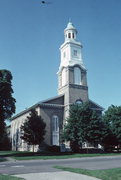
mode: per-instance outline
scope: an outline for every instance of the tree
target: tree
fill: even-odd
[[[101,136],[100,128],[101,124],[101,119],[99,115],[94,111],[91,108],[89,104],[90,103],[83,103],[82,105],[78,105],[76,104],[71,106],[70,111],[69,117],[67,118],[67,122],[64,128],[63,133],[63,139],[67,140],[65,141],[70,141],[70,144],[72,151],[77,152],[79,151],[79,149],[83,142],[88,142],[93,144],[97,143],[95,144],[99,143]]]
[[[0,144],[0,150],[11,150],[11,143],[10,138],[9,138],[7,133],[5,133]]]
[[[44,136],[46,132],[45,129],[46,125],[42,118],[40,117],[42,116],[38,116],[36,111],[33,108],[30,113],[28,117],[27,115],[27,118],[24,123],[21,127],[21,137],[24,141],[28,143],[28,145],[33,145],[33,153],[34,151],[34,146],[36,145],[40,145],[40,143],[44,140]]]
[[[12,97],[13,92],[12,85],[11,80],[12,82],[12,75],[10,71],[6,70],[0,70],[0,144],[2,143],[3,145],[3,142],[2,142],[4,138],[4,136],[6,132],[5,128],[6,128],[5,120],[9,119],[12,115],[14,112],[15,114],[15,104],[16,100]]]
[[[93,110],[89,107],[91,112],[90,111],[90,116],[88,120],[89,120],[88,124],[87,125],[85,133],[84,131],[85,135],[85,140],[90,143],[94,146],[98,145],[99,144],[100,144],[102,136],[102,130],[103,124],[101,116],[95,111]]]
[[[105,113],[103,118],[109,133],[106,134],[108,135],[105,135],[103,140],[106,147],[107,146],[112,146],[121,145],[121,106],[117,106],[111,105]]]
[[[6,124],[5,123],[1,118],[0,121],[0,150],[4,148],[3,145],[4,141],[4,137],[6,133],[6,129],[4,128],[6,128]]]
[[[104,150],[104,151],[108,151],[108,152],[112,151],[112,148],[118,144],[117,138],[116,137],[113,133],[112,131],[105,122],[103,122],[102,131],[101,145],[103,146]]]

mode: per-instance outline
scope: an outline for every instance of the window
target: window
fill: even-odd
[[[77,56],[77,50],[74,50],[74,56]]]
[[[66,56],[66,52],[64,52],[63,55],[64,59]]]
[[[74,32],[73,34],[73,40],[74,38]]]
[[[68,38],[71,38],[71,33],[68,33]]]
[[[79,67],[75,67],[74,70],[74,84],[76,84],[80,85],[81,83],[81,71]]]
[[[54,115],[52,118],[52,145],[59,145],[59,119],[57,115]]]
[[[82,101],[81,100],[77,100],[76,103],[76,104],[81,105],[82,103]]]
[[[65,67],[62,71],[62,85],[63,87],[66,83],[66,71]]]
[[[59,123],[58,116],[54,115],[52,119],[52,131],[54,132],[58,132],[59,130]]]

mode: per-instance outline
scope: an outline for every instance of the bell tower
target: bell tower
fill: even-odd
[[[65,117],[67,117],[69,113],[69,106],[74,103],[76,102],[79,103],[83,102],[88,101],[88,95],[87,76],[87,71],[84,65],[82,55],[82,44],[76,40],[77,36],[77,31],[72,22],[69,22],[67,25],[66,29],[64,31],[65,40],[63,44],[60,47],[61,60],[59,69],[58,74],[58,93],[59,95],[64,94],[65,115]]]

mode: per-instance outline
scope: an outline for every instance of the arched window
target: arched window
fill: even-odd
[[[66,83],[66,71],[65,67],[62,71],[62,85],[63,87]]]
[[[68,38],[71,38],[71,33],[68,33]]]
[[[82,85],[81,84],[81,71],[79,67],[75,67],[74,70],[74,84]]]
[[[54,115],[52,118],[52,131],[57,132],[59,131],[59,121],[58,116]]]
[[[52,118],[52,145],[59,145],[59,119],[57,115],[54,115]]]
[[[79,105],[82,105],[82,100],[79,99],[78,101],[77,99],[75,103]]]

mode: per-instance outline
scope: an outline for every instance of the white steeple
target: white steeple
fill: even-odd
[[[61,61],[59,69],[59,71],[64,67],[70,66],[79,65],[83,68],[85,69],[83,62],[82,55],[81,51],[82,47],[81,43],[76,40],[77,35],[77,31],[75,27],[74,26],[70,20],[68,24],[67,25],[67,26],[64,31],[65,40],[63,44],[62,44],[60,48],[61,56]]]

